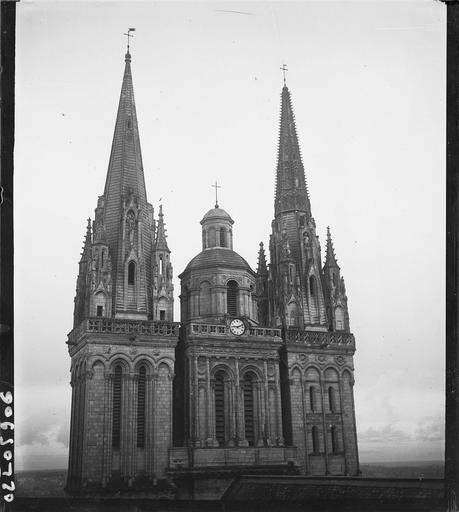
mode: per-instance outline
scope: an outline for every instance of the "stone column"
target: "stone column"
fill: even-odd
[[[198,419],[199,411],[199,400],[198,377],[198,364],[197,357],[195,354],[193,357],[193,369],[192,380],[193,389],[192,404],[190,409],[192,410],[191,424],[192,430],[192,442],[194,447],[200,447],[201,443],[199,437],[199,417]]]
[[[258,379],[255,380],[256,392],[256,402],[257,435],[257,439],[256,446],[264,446],[263,439],[263,425],[264,419],[263,402],[263,398],[262,381]]]
[[[320,379],[320,388],[322,403],[321,401],[322,409],[322,414],[323,434],[324,446],[325,468],[325,475],[329,474],[328,450],[328,427],[326,423],[326,418],[325,395],[325,391],[323,379],[321,374]]]
[[[307,416],[307,412],[306,408],[308,393],[306,388],[307,386],[307,381],[304,380],[304,376],[302,372],[301,377],[302,401],[303,422],[304,438],[305,454],[304,452],[305,470],[306,474],[310,474],[309,452],[308,437]]]
[[[343,416],[345,411],[343,401],[344,393],[342,377],[340,374],[339,379],[339,398],[340,408],[341,430],[341,437],[343,445],[344,458],[345,470],[345,475],[347,476],[349,472],[348,467],[348,455],[346,447],[346,439],[344,434],[345,430],[344,420]]]
[[[270,411],[269,398],[269,392],[268,371],[268,367],[266,358],[263,362],[264,372],[264,385],[265,405],[264,432],[266,441],[269,447],[271,444],[271,433],[270,418],[273,411]]]
[[[156,388],[157,372],[153,371],[152,375],[147,375],[146,380],[146,395],[145,399],[146,405],[146,409],[145,413],[146,419],[145,446],[145,471],[147,478],[152,479],[154,471],[154,451],[155,429],[156,395]]]
[[[239,445],[245,440],[245,435],[243,431],[243,411],[242,413],[243,401],[241,395],[240,379],[239,374],[239,360],[240,359],[236,358],[235,363],[235,384],[234,382],[235,390],[235,420],[236,440],[236,444]]]
[[[277,431],[276,444],[279,446],[284,446],[284,442],[282,426],[282,417],[281,402],[280,383],[279,368],[278,361],[275,361],[274,367],[275,369],[275,379],[276,401],[276,411]]]
[[[106,372],[104,375],[104,415],[103,438],[103,453],[102,476],[102,487],[106,486],[111,477],[112,459],[112,426],[113,416],[112,412],[113,404],[113,372]]]
[[[235,446],[236,430],[236,424],[235,419],[237,412],[235,396],[236,392],[235,389],[236,385],[232,379],[228,379],[227,383],[228,389],[228,398],[229,402],[228,406],[229,414],[229,420],[228,425],[229,429],[228,436],[228,446],[232,447]]]

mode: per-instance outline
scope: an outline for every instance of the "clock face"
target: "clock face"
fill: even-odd
[[[230,332],[235,335],[239,336],[243,334],[245,331],[245,325],[241,319],[233,319],[230,324]]]

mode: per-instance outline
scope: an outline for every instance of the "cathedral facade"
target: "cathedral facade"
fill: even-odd
[[[131,73],[131,56],[128,50],[104,193],[98,198],[94,221],[88,220],[77,280],[73,327],[67,341],[71,362],[72,407],[67,491],[86,492],[116,489],[186,489],[191,496],[219,495],[236,474],[358,475],[359,469],[353,393],[355,341],[350,331],[346,292],[328,229],[324,265],[310,203],[288,87],[283,86],[274,212],[269,248],[269,265],[261,242],[256,272],[233,248],[233,218],[216,203],[201,219],[202,251],[191,260],[180,275],[180,322],[173,321],[173,271],[161,205],[157,216],[147,199]]]

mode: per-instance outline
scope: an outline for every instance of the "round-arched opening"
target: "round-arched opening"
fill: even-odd
[[[233,316],[237,316],[238,312],[237,311],[238,285],[236,281],[230,280],[227,284],[227,311],[228,315]]]

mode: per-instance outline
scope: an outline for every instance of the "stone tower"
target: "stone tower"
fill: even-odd
[[[179,482],[181,478],[195,486],[192,492],[194,496],[220,496],[235,474],[295,472],[294,457],[295,450],[284,446],[279,365],[279,352],[282,342],[280,329],[273,329],[259,324],[257,313],[257,288],[256,275],[245,260],[233,250],[232,217],[217,205],[202,218],[202,251],[192,259],[179,277],[181,281],[181,314],[182,332],[177,351],[175,409],[177,418],[182,418],[183,427],[171,452],[170,474]]]
[[[88,220],[83,250],[79,264],[74,314],[74,325],[67,342],[71,361],[72,402],[69,465],[67,490],[76,492],[110,486],[135,486],[138,481],[155,481],[165,476],[168,449],[172,443],[172,389],[176,343],[178,338],[178,324],[173,324],[172,267],[165,232],[162,206],[156,224],[152,207],[147,200],[131,72],[131,56],[128,49],[125,59],[125,67],[104,193],[98,200],[93,224]]]
[[[336,260],[329,229],[327,235],[327,247],[325,263],[322,267],[321,249],[311,208],[289,90],[284,83],[281,99],[281,112],[274,210],[270,243],[270,264],[267,272],[263,246],[260,250],[256,285],[261,300],[258,304],[260,318],[266,318],[270,327],[282,329],[284,342],[281,353],[281,367],[284,433],[287,444],[298,448],[298,461],[306,474],[355,474],[359,472],[353,393],[354,376],[353,357],[355,350],[354,336],[350,333],[347,300],[344,283]]]

